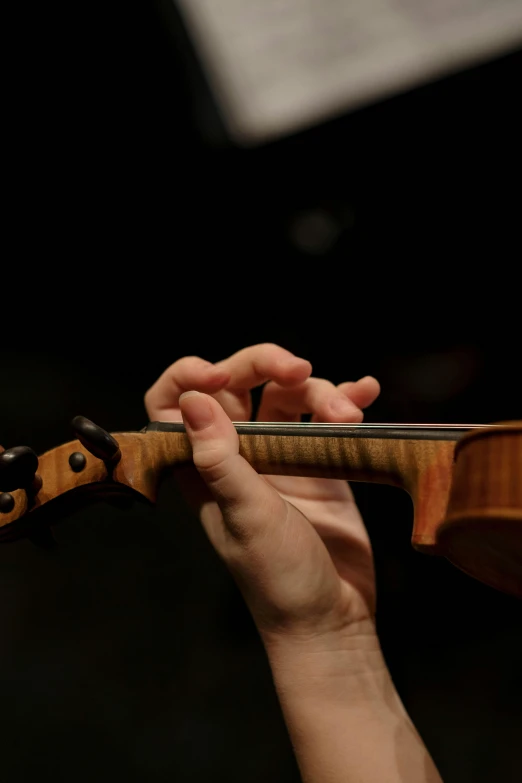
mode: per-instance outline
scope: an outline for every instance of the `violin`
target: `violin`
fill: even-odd
[[[408,491],[414,504],[412,546],[419,552],[443,556],[464,572],[497,590],[522,599],[522,420],[492,425],[397,424],[235,423],[243,456],[259,473],[328,478],[388,484]],[[80,415],[71,422],[76,439],[38,456],[25,445],[0,452],[0,542],[9,542],[26,537],[44,545],[52,534],[49,529],[71,511],[91,500],[119,497],[140,498],[154,504],[161,480],[179,466],[191,462],[191,448],[183,423],[153,422],[139,432],[110,433]]]

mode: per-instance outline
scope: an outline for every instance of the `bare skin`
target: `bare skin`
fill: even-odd
[[[149,418],[184,422],[192,445],[195,471],[183,474],[184,487],[200,518],[208,537],[238,583],[265,645],[276,688],[305,783],[440,783],[440,776],[409,718],[394,687],[381,653],[374,622],[376,595],[372,552],[368,536],[348,483],[343,481],[259,475],[239,454],[238,436],[232,422],[251,420],[251,389],[264,386],[257,418],[262,421],[300,421],[302,414],[311,414],[314,422],[362,422],[364,410],[380,393],[379,383],[370,376],[338,385],[313,377],[310,363],[271,343],[248,347],[214,365],[194,356],[182,358],[166,370],[144,397]]]

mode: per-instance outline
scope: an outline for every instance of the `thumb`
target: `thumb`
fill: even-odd
[[[227,530],[240,541],[249,541],[261,531],[265,534],[270,523],[276,523],[277,517],[284,512],[284,502],[277,492],[264,481],[261,477],[239,453],[239,437],[233,424],[219,403],[211,396],[190,390],[181,395],[179,402],[184,424],[192,447],[194,464],[221,510]]]

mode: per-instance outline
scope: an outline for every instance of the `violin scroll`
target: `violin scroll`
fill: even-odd
[[[0,543],[30,538],[41,545],[49,546],[51,541],[47,531],[75,509],[95,500],[120,501],[124,499],[154,503],[159,483],[165,472],[180,462],[189,462],[191,453],[186,435],[160,432],[154,433],[134,432],[110,434],[85,417],[78,416],[71,422],[78,439],[61,445],[41,455],[39,459],[31,449],[21,446],[0,454],[0,490],[11,488],[0,495]],[[45,482],[35,473],[36,467],[40,470]]]

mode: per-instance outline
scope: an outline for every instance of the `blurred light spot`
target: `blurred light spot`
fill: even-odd
[[[322,210],[313,210],[301,213],[294,218],[289,231],[292,242],[300,251],[312,255],[321,255],[326,253],[334,246],[344,227],[328,213]]]

